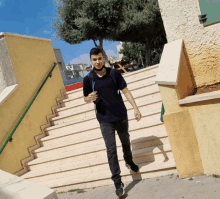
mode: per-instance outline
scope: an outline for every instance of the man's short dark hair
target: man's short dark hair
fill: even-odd
[[[92,48],[90,51],[90,59],[92,55],[99,55],[97,54],[102,53],[103,54],[101,49],[99,48]]]

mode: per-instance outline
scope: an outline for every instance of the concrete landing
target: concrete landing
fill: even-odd
[[[188,179],[179,179],[177,174],[169,175],[161,177],[154,178],[137,181],[135,181],[125,184],[125,195],[120,198],[133,199],[220,199],[220,178],[216,178],[212,176],[205,176],[205,175]],[[58,199],[117,199],[114,186],[106,186],[98,188],[84,190],[84,193],[71,192],[63,193],[58,194]]]

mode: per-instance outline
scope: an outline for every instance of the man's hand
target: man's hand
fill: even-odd
[[[142,116],[138,108],[135,108],[134,111],[135,118],[138,122],[140,120]]]
[[[88,95],[88,98],[91,102],[96,100],[98,98],[96,94],[98,92],[96,91],[93,92]]]

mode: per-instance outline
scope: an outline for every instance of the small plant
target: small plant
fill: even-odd
[[[73,192],[82,193],[86,192],[82,189],[72,189],[74,190],[70,190],[67,192]]]
[[[64,191],[58,191],[57,194],[65,193],[64,192]]]
[[[213,177],[216,178],[220,178],[220,175],[217,175],[213,174]]]
[[[193,180],[193,178],[188,179],[191,180]]]

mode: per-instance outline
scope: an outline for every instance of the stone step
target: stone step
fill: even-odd
[[[110,179],[111,175],[109,168],[110,167],[106,164],[103,168],[103,165],[92,168],[95,170],[87,173],[83,173],[76,175],[68,174],[67,177],[63,177],[56,180],[56,178],[46,181],[47,180],[41,181],[38,182],[38,183],[51,188],[59,188],[63,187],[68,188],[70,188],[65,186],[76,185],[78,185],[74,187],[83,188],[88,188],[87,182],[88,183],[90,183],[90,187],[97,186],[97,184],[92,185],[93,182],[96,181],[108,180],[108,183],[113,180]],[[165,163],[165,159],[163,154],[153,155],[149,158],[142,156],[135,158],[134,159],[135,163],[137,163],[140,167],[140,173],[136,175],[137,176],[141,176],[145,173],[162,171],[163,170],[171,169],[175,169],[175,162],[173,158],[172,152],[166,152],[168,159]],[[131,173],[130,170],[128,170],[125,166],[124,161],[119,161],[121,171],[122,181],[127,181],[122,178],[132,174]],[[135,177],[135,175],[133,175],[131,177]]]
[[[76,114],[80,114],[78,113],[84,112],[88,110],[94,110],[94,103],[85,103],[83,100],[83,102],[71,105],[71,106],[61,108],[57,109],[57,113],[58,117],[64,117],[69,114],[75,113]],[[140,95],[135,98],[135,102],[138,103],[144,101],[148,101],[157,99],[161,99],[160,91],[158,90],[154,91],[146,92],[140,94]],[[130,103],[127,99],[124,99],[125,106],[127,107]],[[52,121],[56,121],[56,117],[57,118],[56,116]],[[122,93],[122,97],[123,99],[123,95]]]
[[[109,168],[108,162],[107,162],[103,164],[96,164],[96,165],[85,168],[76,169],[67,171],[54,173],[49,175],[45,175],[37,177],[32,176],[32,177],[27,178],[28,180],[32,180],[35,182],[40,183],[42,182],[54,180],[59,181],[64,180],[62,179],[67,178],[70,176],[74,176],[74,178],[80,178],[80,176],[87,175],[87,176],[91,174],[92,173],[103,172],[107,173],[110,179],[111,175]],[[170,161],[170,164],[173,160],[172,153],[169,151],[165,151],[165,156],[162,154],[150,155],[146,155],[135,157],[134,155],[134,162],[142,167],[143,163],[144,163],[149,165],[155,162],[155,164],[160,164],[163,169],[163,166],[159,160],[161,159],[167,162]],[[127,169],[124,165],[126,164],[125,163],[123,159],[119,159],[119,162],[122,173],[123,173],[123,170],[127,170]],[[145,169],[145,172],[148,172],[153,168],[149,166],[150,167]],[[157,166],[159,169],[159,165]],[[172,166],[173,168],[173,163]]]
[[[43,158],[47,156],[53,156],[54,154],[63,153],[70,151],[74,151],[74,153],[82,153],[80,152],[86,153],[98,151],[103,149],[103,150],[105,149],[105,145],[103,139],[98,139],[90,141],[79,143],[80,144],[65,145],[58,147],[56,146],[58,145],[51,145],[48,147],[43,147],[37,150],[35,150],[36,157],[41,158]],[[130,139],[135,141],[139,143],[138,140],[134,140],[139,138],[142,134],[142,132],[135,134],[133,132],[130,136],[132,137]],[[117,135],[116,140],[116,142],[118,142],[117,146],[121,146],[120,140],[119,139]],[[161,142],[164,142],[163,138],[161,138]],[[148,145],[151,146],[149,142],[151,141],[148,141]],[[134,148],[136,144],[132,144]],[[168,141],[167,139],[166,141]],[[152,144],[154,144],[153,142]],[[146,146],[146,143],[145,144]],[[137,145],[136,147],[137,148]]]
[[[124,74],[123,76],[127,83],[128,82],[133,80],[134,81],[142,77],[145,77],[151,74],[156,73],[157,73],[159,65],[159,64],[152,66],[142,69],[140,69],[140,70],[129,73]]]
[[[87,159],[90,158],[95,158],[101,156],[99,155],[103,155],[102,151],[105,151],[104,139],[100,139],[99,143],[102,143],[102,146],[95,146],[93,149],[93,151],[95,147],[97,148],[96,152],[92,151],[84,150],[69,151],[71,152],[53,154],[53,156],[47,157],[38,158],[28,163],[28,166],[29,164],[31,170],[36,169],[42,168],[46,167],[46,165],[52,166],[59,165],[62,163],[60,162],[67,164],[71,162],[82,160],[85,158]],[[141,147],[145,147],[150,146],[149,141],[150,139],[155,142],[156,139],[159,144],[163,143],[159,140],[167,139],[163,142],[167,143],[169,142],[166,135],[162,136],[163,135],[158,136],[154,135],[155,136],[150,135],[149,137],[142,137],[138,139],[133,139],[134,131],[133,135],[131,133],[131,144],[132,150],[134,149],[138,149]],[[118,140],[118,142],[117,146],[121,148],[120,143],[116,135],[116,139]],[[101,151],[97,151],[99,148],[100,150]],[[58,161],[61,159],[61,162]],[[84,154],[84,156],[81,155]],[[52,161],[54,162],[49,162]]]
[[[155,84],[156,73],[157,75],[156,70],[154,73],[148,74],[145,76],[141,76],[138,78],[134,80],[134,79],[129,80],[131,81],[126,81],[126,77],[125,80],[127,84],[127,88],[128,86],[129,90],[133,90],[137,88],[138,87],[142,87],[143,85],[147,86],[149,84]],[[83,89],[79,90],[77,91],[79,92],[68,93],[67,91],[66,95],[68,98],[62,101],[64,102],[64,103],[69,101],[69,99],[73,99],[72,100],[80,98],[84,96],[83,93]]]
[[[81,119],[85,119],[92,116],[95,118],[96,118],[95,111],[93,107],[92,109],[84,111],[81,111],[83,112],[77,114],[75,113],[71,113],[64,115],[66,116],[60,116],[52,119],[54,125],[57,125],[68,122]],[[146,101],[139,102],[141,101],[136,100],[136,103],[138,107],[141,114],[145,112],[146,110],[150,111],[158,109],[160,109],[162,105],[162,100],[160,99],[155,99]],[[132,106],[128,101],[125,105],[127,110],[128,115],[129,114],[133,113],[134,108]]]
[[[95,170],[95,168],[91,168],[107,164],[108,166],[107,154],[105,150],[103,150],[103,153],[99,152],[99,155],[94,158],[90,159],[88,158],[80,157],[79,161],[76,157],[75,159],[71,159],[70,163],[61,164],[57,166],[53,165],[51,167],[49,163],[43,167],[38,167],[38,169],[36,169],[32,170],[23,176],[27,179],[32,178],[34,178],[42,176],[46,176],[45,178],[40,180],[40,181],[47,180],[50,178],[52,179],[53,174],[58,177],[60,176],[61,177],[65,175],[65,173],[72,170],[72,171],[76,173],[73,175],[77,175],[77,173],[90,172]],[[140,156],[144,156],[150,158],[151,158],[152,155],[163,154],[166,152],[170,152],[171,150],[170,144],[165,141],[169,138],[165,138],[163,142],[161,142],[162,138],[161,140],[157,139],[158,145],[155,144],[155,146],[141,148],[137,149],[132,148],[133,159],[134,158],[136,158]],[[117,147],[117,152],[119,161],[124,161],[123,156],[122,148],[121,147]],[[138,142],[141,143],[143,147],[143,142]]]
[[[83,134],[76,134],[60,137],[48,141],[44,141],[43,143],[43,147],[40,148],[34,151],[37,152],[35,153],[49,150],[56,148],[60,148],[64,146],[77,145],[77,144],[86,143],[90,141],[103,139],[100,129],[99,131],[98,129],[96,130],[89,131]],[[151,126],[145,129],[141,128],[130,130],[129,128],[129,133],[131,137],[131,139],[135,139],[137,137],[142,137],[147,135],[149,137],[166,137],[167,135],[164,125],[158,125],[156,126]]]
[[[92,117],[93,118],[86,118],[86,120],[82,121],[81,119],[77,122],[78,121],[70,122],[66,122],[66,123],[50,127],[46,129],[49,135],[51,136],[60,135],[61,133],[66,135],[67,134],[75,132],[75,133],[83,131],[86,131],[90,129],[99,128],[100,126],[99,121],[98,123],[97,119]],[[152,122],[155,122],[160,121],[161,111],[160,109],[156,110],[153,110],[148,112],[142,113],[142,117],[140,121],[135,120],[135,116],[134,115],[130,115],[128,119],[129,119],[129,123],[130,127],[132,126],[141,127],[146,125],[146,123],[149,124]],[[145,121],[145,117],[147,117],[147,121]]]
[[[158,85],[153,82],[151,82],[151,84],[139,86],[140,85],[136,84],[136,88],[130,89],[129,89],[132,94],[134,98],[139,97],[139,95],[148,94],[152,93],[154,91],[159,91],[159,89]],[[70,98],[63,100],[64,106],[67,107],[77,104],[83,103],[87,103],[84,101],[83,92],[81,96],[82,97],[74,98]],[[124,92],[121,92],[122,96],[121,94],[123,100],[124,100],[125,102],[126,98],[123,93]]]
[[[161,122],[159,123],[159,118],[158,120],[159,114],[157,114],[159,113],[155,114],[155,111],[153,116],[152,114],[150,118],[148,114],[148,116],[144,116],[141,120],[137,122],[137,121],[133,119],[134,120],[129,121],[129,129],[130,131],[134,129],[137,130],[137,129],[146,128],[147,125],[153,125],[151,126],[160,124]],[[34,164],[40,160],[39,158],[36,159],[28,163],[29,165]],[[45,159],[45,161],[50,160],[53,157],[51,156],[52,157],[48,157],[42,158],[41,162],[42,161],[44,161],[43,159]],[[97,130],[101,131],[100,130],[100,127],[98,123]],[[39,149],[38,149],[34,152],[32,153],[37,153],[35,152],[41,150]],[[87,125],[87,129],[88,131],[88,127]]]
[[[62,134],[60,133],[47,136],[41,139],[41,141],[43,144],[52,140],[63,137],[72,136],[76,135],[78,137],[89,134],[89,132],[93,132],[98,130],[99,133],[100,131],[100,126],[96,119],[97,124],[95,127],[89,128],[79,129],[78,127],[71,130],[71,131],[64,133],[62,131]],[[146,123],[143,123],[140,127],[139,124],[144,118],[150,116],[148,115],[152,115],[160,113],[160,110],[157,110],[156,113],[154,109],[154,111],[151,111],[147,114],[142,114],[142,116],[141,120],[137,122],[134,117],[134,116],[129,119],[129,132],[130,132],[137,129],[149,128],[158,125],[163,125],[163,123],[159,120],[154,121]],[[93,119],[90,120],[88,117],[89,122],[92,121]],[[132,125],[130,124],[132,121]],[[85,125],[80,125],[83,126]],[[69,124],[71,124],[70,122]],[[82,124],[82,121],[81,122]]]
[[[141,78],[145,77],[147,78],[148,76],[154,74],[152,73],[156,73],[157,75],[158,66],[160,65],[153,65],[155,66],[151,66],[137,71],[135,71],[131,73],[127,73],[123,75],[124,78],[127,83],[128,84],[133,81]],[[82,94],[78,94],[83,92],[83,88],[77,88],[79,89],[74,89],[76,90],[66,92],[66,95],[71,95],[73,94],[75,96],[79,96]],[[150,71],[152,72],[149,72]]]
[[[103,158],[103,161],[107,163],[107,156],[105,147],[102,147],[102,149],[94,151],[89,151],[91,152],[85,151],[85,152],[81,150],[76,151],[72,151],[64,153],[60,153],[51,157],[45,158],[38,158],[38,161],[28,163],[28,167],[30,171],[43,170],[47,168],[47,169],[51,169],[54,167],[60,167],[60,169],[65,165],[73,164],[72,165],[72,167],[76,169],[87,167],[86,163],[80,164],[82,162],[86,160],[90,160],[89,162],[89,166],[91,166],[93,162],[95,165],[97,162],[92,160],[96,160],[98,158]],[[146,154],[151,155],[160,153],[164,153],[164,151],[171,151],[171,149],[168,138],[164,137],[165,138],[156,138],[153,140],[157,141],[158,146],[154,146],[148,147],[149,141],[145,140],[144,141],[138,140],[131,144],[132,146],[132,151],[138,156],[143,155],[143,150],[141,154],[139,150],[143,149],[145,153]],[[118,145],[117,149],[118,151],[118,155],[122,157],[122,147]],[[142,148],[139,148],[138,144],[140,144]],[[165,145],[162,145],[164,141]]]
[[[87,159],[83,159],[83,157],[80,157],[81,160],[77,159],[79,160],[76,161],[72,158],[61,163],[62,164],[54,164],[51,166],[48,164],[43,167],[38,167],[24,175],[24,177],[28,178],[51,174],[70,170],[84,168],[101,164],[107,163],[107,157],[106,153],[101,153],[100,151],[99,155],[92,159],[94,164],[92,164],[92,162]],[[160,139],[164,139],[162,137],[158,137],[155,135],[154,137],[149,136],[141,139],[144,139],[140,142],[135,142],[139,144],[134,145],[134,141],[131,141],[131,145],[133,156],[137,156],[147,152],[147,150],[150,155],[150,151],[151,149],[153,154],[154,153],[158,152],[159,155],[160,151],[153,151],[154,147],[151,146],[150,150],[146,149],[147,145],[149,148],[149,142],[153,140],[154,144],[157,142],[157,147],[163,147],[161,151],[168,151],[171,149],[168,143],[166,146],[161,145],[160,140]],[[122,154],[122,147],[121,149],[118,145],[117,150],[119,161],[121,157],[121,159],[123,159]],[[163,137],[165,138],[167,139],[167,137]],[[168,142],[167,140],[165,141]]]

